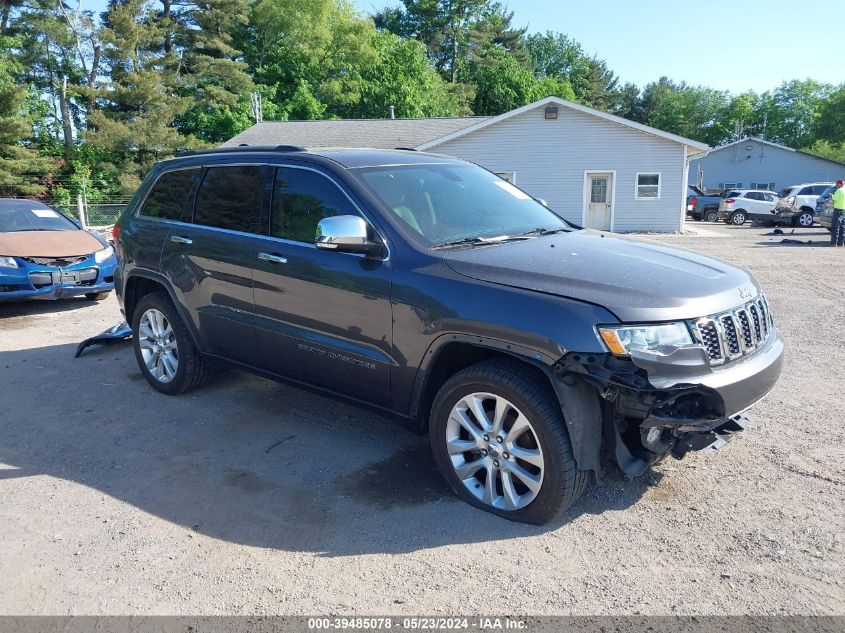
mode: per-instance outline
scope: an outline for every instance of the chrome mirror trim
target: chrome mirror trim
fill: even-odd
[[[379,249],[379,245],[369,240],[368,233],[368,226],[365,220],[359,216],[349,215],[327,217],[318,222],[314,244],[318,249],[357,253],[374,253]]]

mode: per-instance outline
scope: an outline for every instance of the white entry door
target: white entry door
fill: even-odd
[[[588,173],[585,180],[586,194],[586,205],[584,217],[584,227],[593,229],[609,231],[611,227],[611,218],[613,183],[613,173]]]

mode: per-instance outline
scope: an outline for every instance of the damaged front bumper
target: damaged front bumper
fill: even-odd
[[[782,369],[784,346],[777,330],[773,328],[766,342],[756,350],[736,360],[713,366],[702,347],[693,345],[677,349],[670,354],[633,352],[629,358],[621,358],[608,354],[568,354],[557,365],[559,376],[578,375],[598,391],[602,398],[602,437],[584,438],[588,451],[603,440],[625,474],[639,476],[652,464],[670,454],[680,460],[688,451],[720,448],[736,433],[744,429],[747,423],[745,412],[775,387]],[[582,450],[582,457],[590,464],[596,457]]]
[[[114,256],[101,263],[96,262],[93,255],[80,262],[66,267],[56,267],[29,263],[25,258],[17,258],[18,268],[0,268],[0,302],[28,300],[51,300],[69,298],[85,294],[96,294],[114,290],[114,271],[117,263]]]

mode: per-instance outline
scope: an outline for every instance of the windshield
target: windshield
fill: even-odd
[[[499,238],[514,236],[543,229],[549,231],[570,230],[571,226],[554,213],[508,182],[475,165],[439,163],[366,168],[359,171],[359,175],[369,187],[396,216],[411,229],[434,246],[463,240]]]
[[[65,217],[56,211],[45,206],[31,201],[22,200],[20,201],[0,201],[0,232],[40,231],[59,231],[76,230],[79,228]]]

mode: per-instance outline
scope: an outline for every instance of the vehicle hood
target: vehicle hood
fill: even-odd
[[[721,261],[688,251],[590,230],[582,230],[534,239],[449,251],[444,254],[445,263],[455,272],[474,279],[585,301],[608,309],[624,322],[645,322],[697,318],[733,308],[748,301],[761,291],[750,273]]]
[[[63,257],[89,255],[105,247],[93,234],[83,230],[68,230],[66,231],[34,231],[0,232],[0,255],[7,256],[30,257]]]

